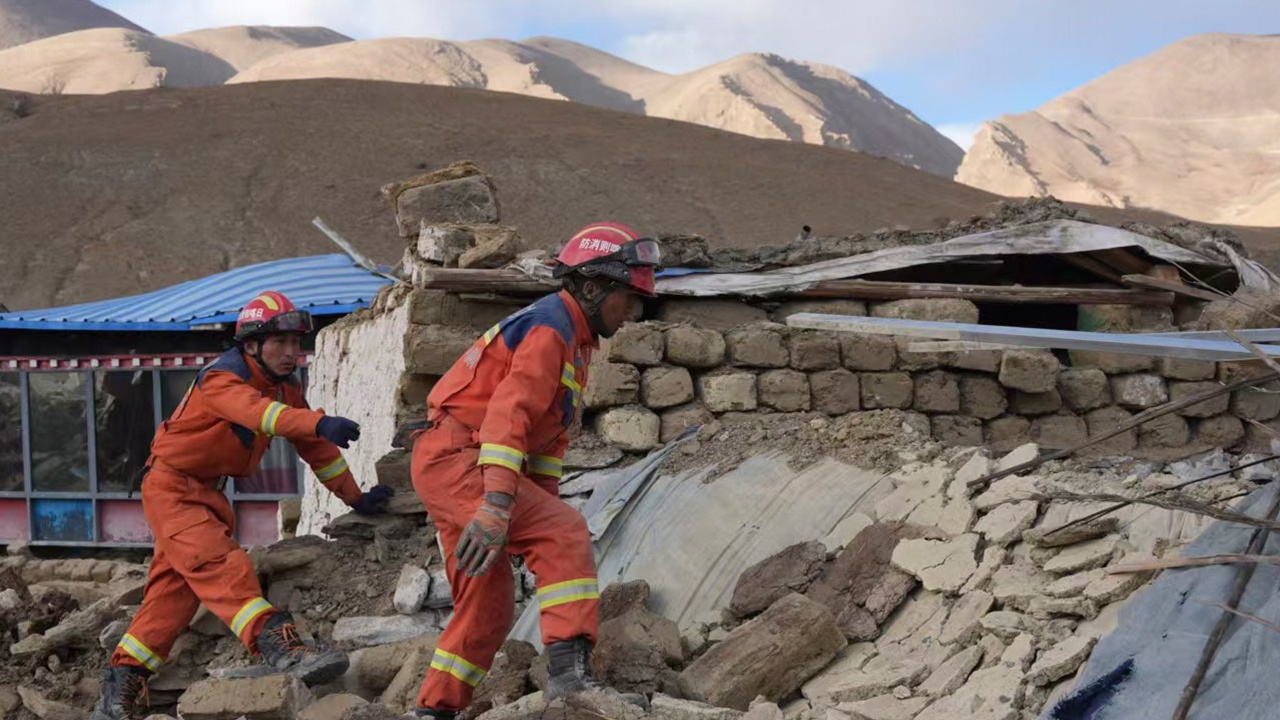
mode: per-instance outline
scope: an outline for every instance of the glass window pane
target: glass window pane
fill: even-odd
[[[275,438],[265,455],[257,473],[247,478],[236,478],[235,483],[235,493],[240,495],[249,494],[296,494],[298,490],[298,457],[292,444],[283,438]]]
[[[21,416],[21,390],[19,373],[0,373],[0,491],[15,491],[19,492],[24,490],[24,477]]]
[[[82,372],[33,372],[28,375],[30,402],[30,433],[33,488],[38,491],[77,492],[89,492],[88,434],[86,424],[87,405],[86,390],[87,374]]]
[[[160,373],[161,381],[161,420],[170,418],[197,376],[197,371],[182,370],[184,371],[164,371]]]
[[[136,473],[140,471],[149,456],[150,445],[155,429],[152,375],[150,371],[101,371],[94,373],[97,461],[97,474],[100,492],[127,492]]]
[[[32,503],[33,527],[33,540],[54,541],[93,542],[93,500],[34,499]]]

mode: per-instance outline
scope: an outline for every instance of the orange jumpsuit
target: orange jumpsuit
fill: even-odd
[[[514,494],[507,553],[522,556],[537,578],[543,643],[584,636],[595,642],[598,629],[598,590],[594,552],[584,516],[559,499],[558,487],[570,430],[577,417],[595,338],[581,309],[567,292],[545,297],[504,320],[485,333],[436,384],[428,399],[428,417],[434,424],[415,441],[412,462],[413,484],[439,529],[455,606],[453,618],[440,639],[417,700],[420,707],[460,710],[468,705],[476,685],[484,678],[514,621],[513,576],[510,562],[498,562],[484,576],[470,577],[459,571],[454,553],[462,531],[477,511],[487,491]]]
[[[157,671],[202,602],[228,626],[253,653],[256,635],[275,609],[265,599],[249,556],[233,537],[235,519],[228,498],[217,485],[222,478],[252,476],[275,435],[289,440],[327,488],[350,506],[362,495],[338,447],[316,435],[316,426],[324,412],[309,409],[299,382],[291,377],[277,384],[239,349],[231,349],[202,370],[173,415],[163,423],[155,436],[142,489],[143,509],[156,540],[142,606],[112,656],[112,665],[134,665]]]

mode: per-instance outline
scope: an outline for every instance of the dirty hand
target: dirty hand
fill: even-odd
[[[374,515],[386,512],[388,502],[395,490],[389,486],[379,485],[363,493],[359,499],[351,506],[354,512],[363,515]]]
[[[463,531],[455,555],[458,559],[458,568],[470,577],[484,575],[504,553],[508,540],[509,526],[514,497],[503,493],[487,493],[485,499],[472,520]]]
[[[342,448],[348,448],[351,441],[359,440],[360,434],[360,427],[358,423],[340,416],[324,416],[318,422],[316,428],[316,434]]]

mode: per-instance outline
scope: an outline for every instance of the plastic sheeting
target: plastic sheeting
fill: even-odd
[[[651,457],[620,471],[608,485],[597,491],[585,512],[595,535],[600,586],[644,578],[652,589],[650,608],[682,626],[728,605],[739,575],[750,566],[795,543],[824,538],[844,518],[856,512],[867,512],[894,488],[886,473],[859,469],[828,457],[799,472],[789,467],[789,457],[773,453],[753,457],[717,478],[714,468],[664,475],[657,470],[662,458]],[[530,603],[509,636],[539,645],[537,603]],[[670,452],[678,440],[654,453]],[[602,513],[614,513],[607,524],[601,521]]]
[[[1109,696],[1092,703],[1081,693],[1073,697],[1073,712],[1055,715],[1049,707],[1041,717],[1045,720],[1166,720],[1171,717],[1183,689],[1199,661],[1209,634],[1224,611],[1213,605],[1227,601],[1240,566],[1224,565],[1164,571],[1155,583],[1132,598],[1120,612],[1117,629],[1100,640],[1077,681],[1076,688],[1113,686]],[[1260,624],[1238,617],[1233,620],[1191,708],[1190,720],[1276,718],[1280,707],[1280,634]],[[1280,566],[1259,563],[1238,608],[1273,623],[1280,623]],[[1254,528],[1232,523],[1216,522],[1186,548],[1185,556],[1204,556],[1244,552]],[[1236,509],[1256,517],[1263,513],[1280,487],[1279,482],[1253,492]],[[1280,535],[1272,532],[1263,553],[1280,556]],[[1128,659],[1133,661],[1133,671],[1126,676],[1117,672]],[[1105,682],[1108,676],[1121,679]]]

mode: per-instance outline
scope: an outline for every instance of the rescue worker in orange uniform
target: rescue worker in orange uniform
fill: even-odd
[[[417,433],[412,456],[412,482],[440,532],[454,604],[454,616],[439,641],[418,697],[416,716],[449,720],[467,706],[514,622],[512,555],[521,555],[537,579],[543,643],[549,658],[548,700],[601,686],[591,676],[590,657],[598,632],[598,589],[594,551],[584,516],[559,498],[559,484],[570,428],[577,419],[591,357],[600,337],[611,337],[625,321],[638,319],[642,296],[655,296],[655,268],[659,262],[658,243],[619,223],[593,223],[577,233],[560,253],[554,276],[563,278],[564,289],[517,312],[486,331],[437,383],[428,398],[429,429]]]
[[[142,486],[143,510],[156,541],[142,606],[112,655],[93,720],[119,720],[145,717],[146,679],[162,665],[177,638],[188,627],[201,601],[233,631],[260,663],[258,670],[291,672],[311,686],[340,676],[349,666],[344,652],[322,648],[302,639],[289,612],[277,610],[265,599],[250,558],[234,538],[234,515],[224,489],[226,478],[254,475],[274,436],[290,441],[326,487],[359,513],[383,513],[391,488],[379,487],[362,494],[340,451],[360,436],[358,423],[308,408],[300,382],[293,375],[301,351],[300,337],[314,328],[310,314],[296,309],[284,295],[268,290],[246,305],[238,316],[235,347],[201,370],[180,404],[156,433]]]

